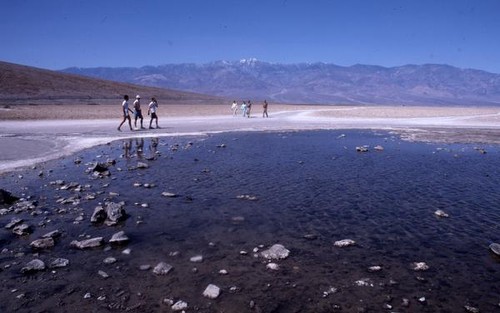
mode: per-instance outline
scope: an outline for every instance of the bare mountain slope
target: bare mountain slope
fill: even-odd
[[[431,64],[390,67],[363,65],[356,65],[348,67],[325,63],[308,63],[284,64],[263,62],[253,59],[234,61],[220,61],[204,64],[169,64],[158,66],[146,66],[139,68],[67,68],[66,72],[127,82],[209,94],[238,99],[267,99],[272,101],[285,103],[364,104],[447,105],[500,105],[500,74],[471,69],[462,69],[447,65]]]
[[[14,64],[0,61],[0,104],[7,104],[99,104],[116,103],[116,99],[121,99],[125,93],[133,97],[138,93],[144,98],[155,96],[164,103],[201,103],[220,102],[219,98],[200,94],[178,91],[156,87],[141,86],[134,84],[87,77]]]

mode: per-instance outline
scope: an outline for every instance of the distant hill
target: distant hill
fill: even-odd
[[[187,92],[183,92],[156,87],[141,86],[136,84],[112,81],[47,70],[4,62],[0,62],[0,104],[71,104],[75,103],[84,104],[104,104],[120,102],[124,94],[128,94],[132,99],[137,93],[145,99],[155,96],[163,103],[210,103],[214,102],[220,103],[220,98],[216,97]]]
[[[205,64],[170,64],[158,66],[147,66],[139,68],[67,68],[64,72],[124,82],[209,94],[241,100],[250,99],[266,99],[276,102],[290,103],[333,104],[392,104],[417,105],[500,105],[500,75],[473,69],[462,69],[446,65],[429,64],[423,65],[408,65],[388,68],[379,66],[357,65],[346,67],[323,63],[282,64],[262,62],[254,59],[230,62],[221,61]]]

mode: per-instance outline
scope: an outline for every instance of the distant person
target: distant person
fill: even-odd
[[[131,119],[129,113],[130,112],[134,113],[133,112],[133,111],[129,109],[129,105],[128,103],[129,97],[128,95],[124,95],[124,100],[122,103],[122,107],[123,119],[118,128],[118,131],[121,131],[121,127],[125,122],[128,119],[130,130],[133,130],[131,124]]]
[[[135,113],[134,111],[135,117],[134,126],[137,130],[137,120],[140,119],[141,129],[144,129],[143,124],[143,119],[141,107],[140,102],[140,97],[141,96],[137,95],[133,105],[134,105],[134,107]]]
[[[247,105],[245,101],[244,100],[241,106],[242,116],[245,117],[247,113],[246,111],[247,109]]]
[[[264,100],[263,107],[263,117],[268,117],[268,104],[266,100]]]
[[[250,118],[251,108],[252,104],[250,100],[248,100],[247,105],[247,117]]]
[[[237,114],[238,109],[238,105],[236,100],[234,100],[231,106],[231,110],[233,111],[233,116],[236,116]]]
[[[152,97],[148,107],[148,115],[151,115],[150,123],[149,125],[149,129],[153,129],[152,124],[154,119],[156,122],[156,128],[160,128],[158,124],[158,120],[157,113],[156,113],[158,109],[158,103],[155,97]]]

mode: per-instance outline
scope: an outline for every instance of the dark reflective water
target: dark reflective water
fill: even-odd
[[[32,235],[19,238],[3,228],[0,232],[3,252],[0,256],[2,291],[0,305],[2,311],[44,312],[170,311],[162,299],[185,300],[189,305],[188,312],[462,312],[467,304],[485,312],[500,311],[500,259],[488,251],[488,244],[500,241],[500,163],[499,146],[426,144],[404,142],[387,133],[324,131],[274,133],[232,133],[200,138],[151,138],[120,141],[80,153],[81,164],[75,165],[73,161],[77,156],[41,165],[36,169],[1,177],[1,186],[17,195],[28,194],[39,201],[38,214],[23,213],[0,216],[2,227],[14,216],[22,217],[35,227]],[[53,257],[67,257],[72,263],[66,268],[46,271],[27,276],[18,272],[33,257],[29,242],[56,228],[64,232],[54,248],[40,252],[37,257],[48,263]],[[108,201],[125,201],[129,218],[118,226],[91,225],[90,217],[97,203]],[[69,249],[69,243],[83,235],[109,237],[122,229],[132,240],[123,247],[108,246],[87,251]],[[266,270],[266,261],[253,255],[276,243],[282,244],[291,251],[289,258],[276,262],[281,266],[279,271]],[[118,163],[110,168],[111,176],[97,179],[85,173],[86,162],[103,161],[114,157]],[[145,264],[156,265],[160,260],[171,264],[175,269],[163,278],[138,268]],[[58,179],[88,185],[81,191],[60,190],[49,183]],[[210,282],[223,290],[218,299],[210,300],[201,295]],[[57,204],[56,199],[77,195],[83,197],[78,204]],[[336,248],[332,243],[347,238],[357,241],[354,247]],[[430,269],[419,273],[412,269],[412,262],[426,262]],[[433,213],[439,208],[451,216],[439,219]],[[203,263],[193,263],[188,260],[197,254],[204,257]],[[138,161],[150,164],[148,169],[134,169]],[[360,153],[354,148],[368,144],[370,152]],[[110,255],[118,261],[111,265],[101,262]],[[100,269],[112,276],[105,280],[97,274]],[[95,201],[83,199],[88,193],[97,193]],[[164,190],[178,195],[173,198],[161,196]],[[375,264],[383,268],[373,273],[367,269]],[[150,188],[134,187],[134,183],[155,185]],[[81,215],[84,220],[74,225],[74,219]],[[382,145],[384,151],[374,151],[375,145]],[[124,248],[131,248],[130,256],[122,253]],[[480,153],[475,147],[485,148],[487,154]],[[240,199],[244,194],[257,200]],[[220,275],[221,268],[227,270],[227,275]],[[355,284],[362,279],[366,286]],[[91,298],[83,299],[89,291]],[[408,298],[409,306],[402,304]]]

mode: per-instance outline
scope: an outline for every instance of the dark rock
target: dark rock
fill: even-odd
[[[3,204],[11,205],[12,204],[16,201],[20,199],[14,196],[9,192],[5,190],[1,189],[0,190],[0,205]]]

